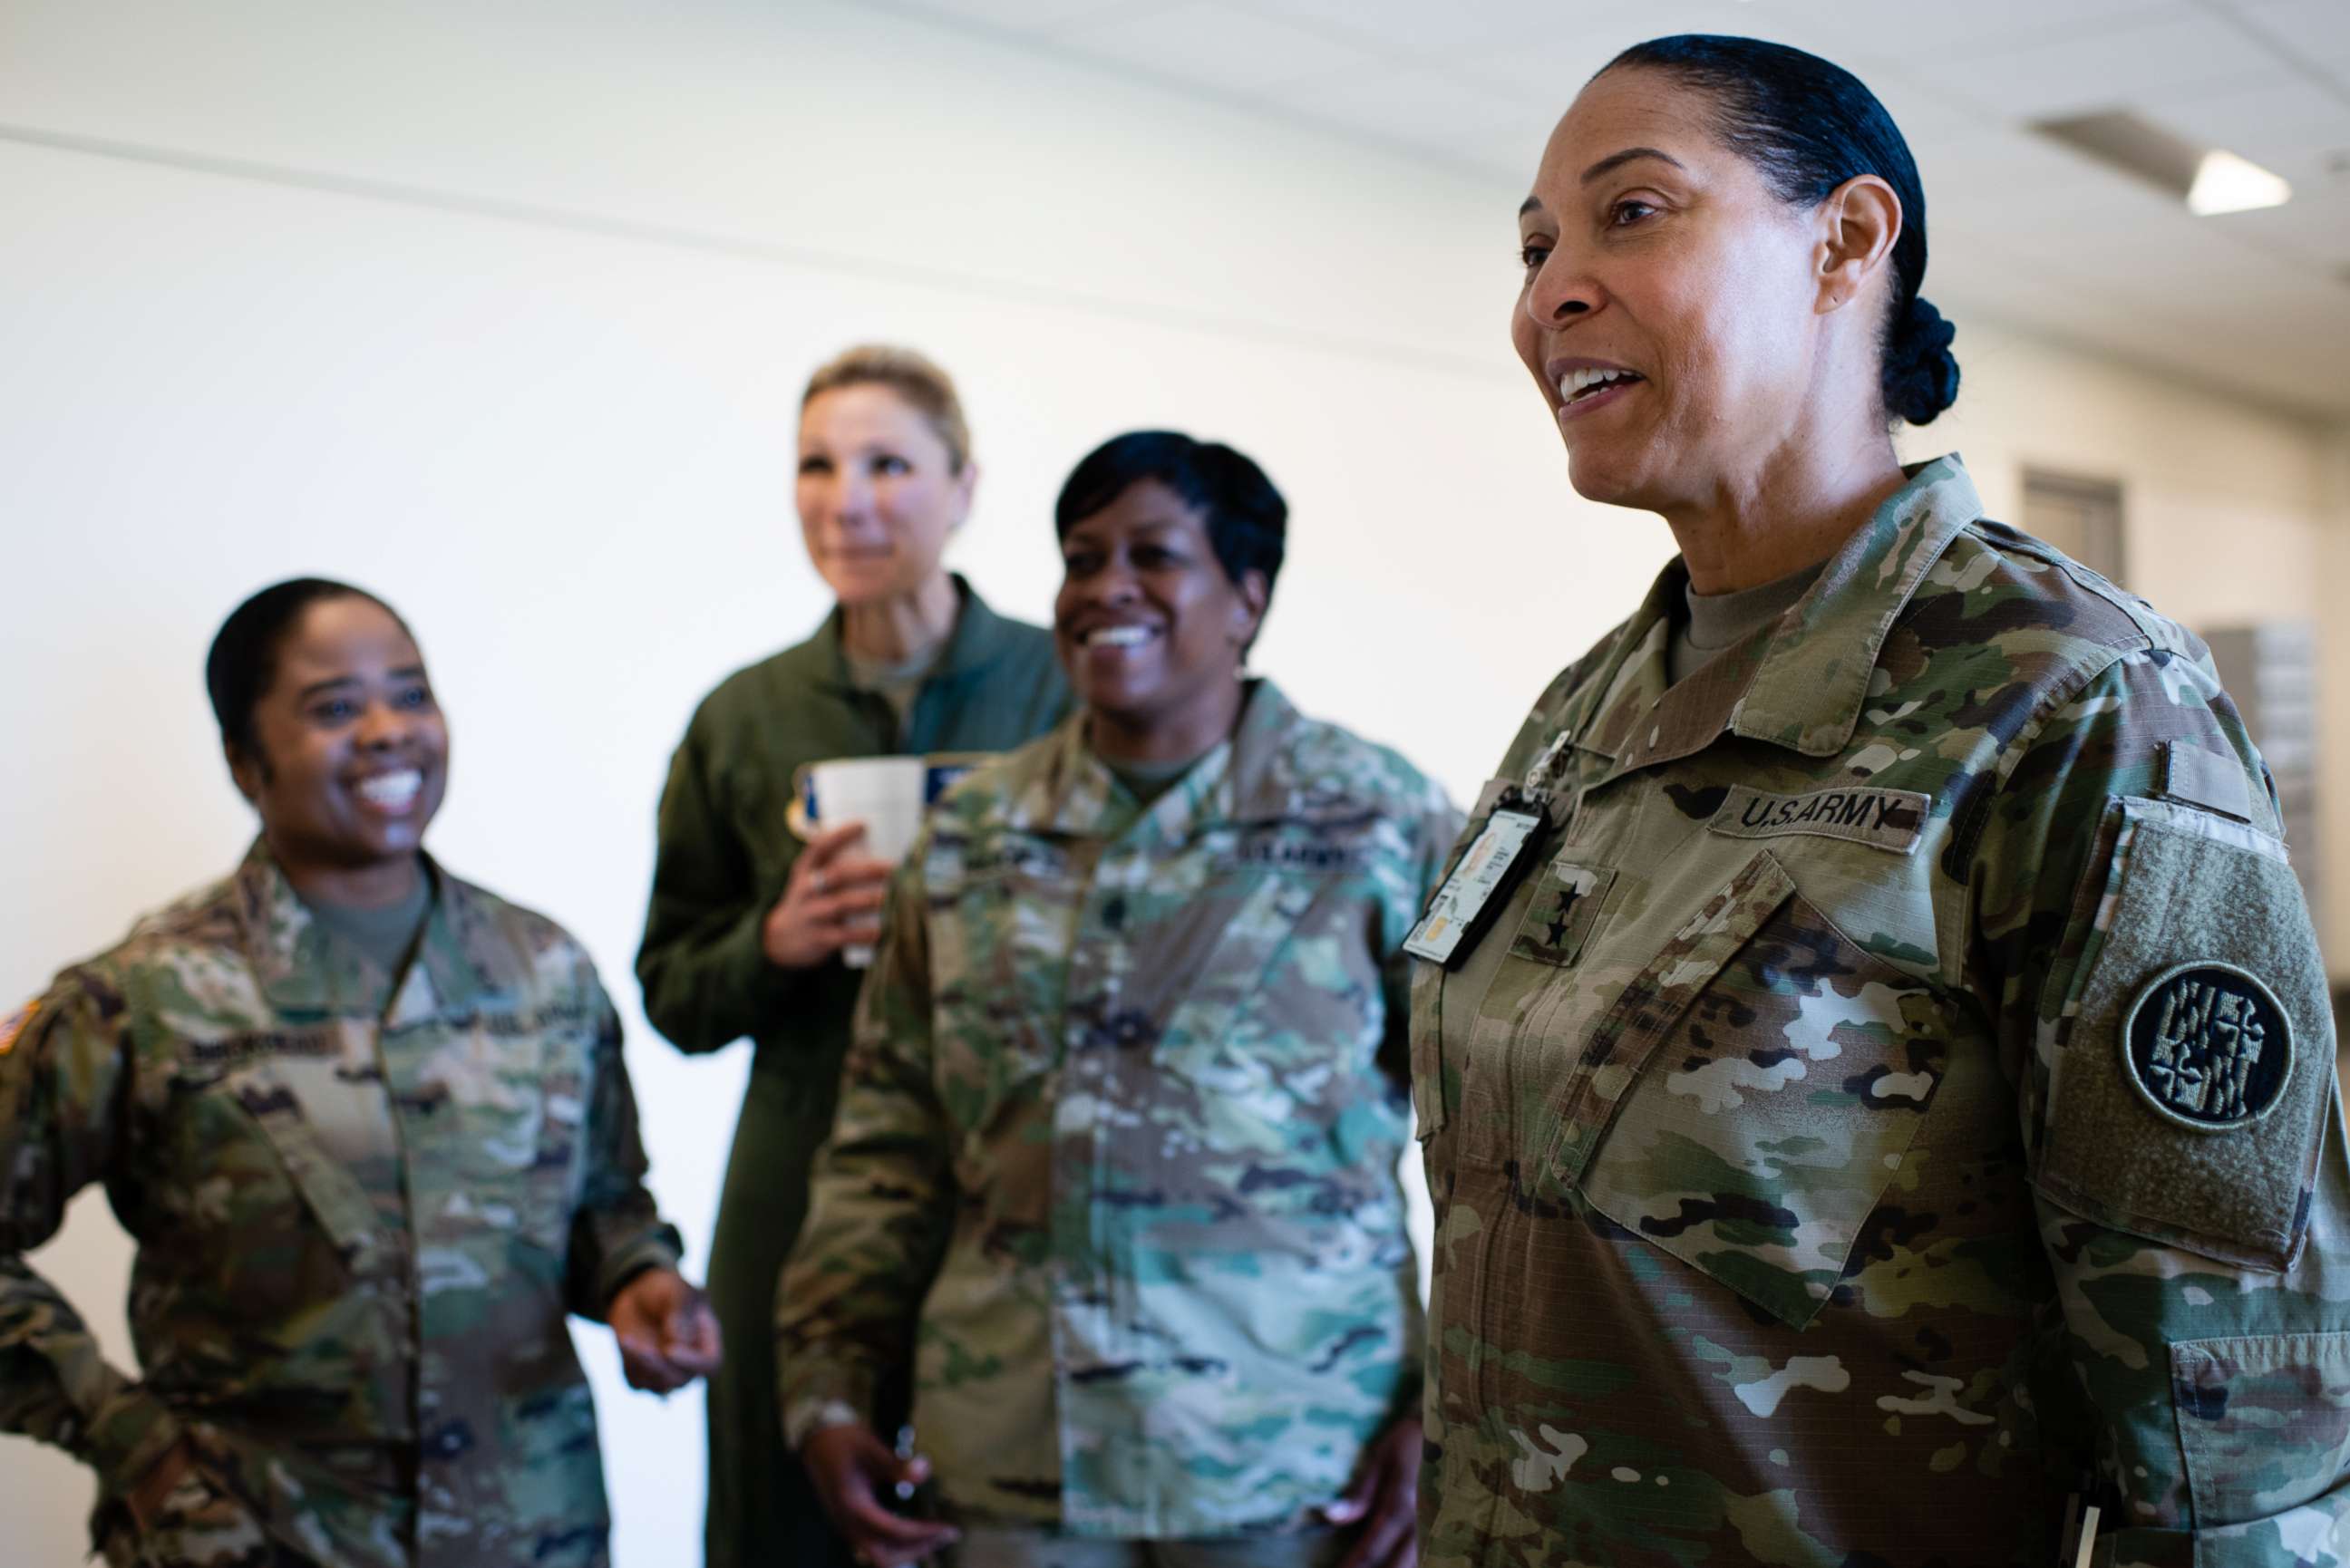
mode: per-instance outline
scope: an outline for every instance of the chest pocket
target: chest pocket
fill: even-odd
[[[1923,983],[1862,951],[1798,893],[1785,867],[1767,850],[1757,855],[1679,930],[1596,1023],[1547,1169],[1578,1188],[1590,1207],[1794,1327],[1804,1326],[1827,1303],[1838,1281],[1866,1262],[1872,1235],[1902,1220],[1877,1207],[1923,1124],[1947,1066],[1949,1029],[1941,1004]]]
[[[403,1078],[403,1137],[420,1227],[427,1241],[454,1245],[493,1237],[518,1241],[559,1259],[566,1250],[598,1022],[589,1009],[566,1005],[536,1012],[486,1011],[455,1030],[431,1025],[425,1040],[409,1042],[388,1031],[386,1052]]]
[[[942,1100],[967,1131],[983,1134],[1007,1104],[1034,1093],[1026,1087],[1053,1072],[1065,1054],[1062,1026],[1070,963],[1090,866],[1077,863],[1056,843],[1022,843],[974,867],[955,864],[949,882],[934,863],[929,873],[931,893],[924,925],[931,990],[934,1071]],[[869,987],[859,1020],[874,1002]]]

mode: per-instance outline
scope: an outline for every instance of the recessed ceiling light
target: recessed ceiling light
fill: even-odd
[[[2281,205],[2291,199],[2291,185],[2282,178],[2233,152],[2195,142],[2134,112],[2124,110],[2039,120],[2031,124],[2033,130],[2151,184],[2183,201],[2193,213],[2206,216]]]
[[[2186,199],[2190,211],[2202,216],[2254,210],[2282,205],[2291,199],[2291,186],[2281,177],[2229,151],[2216,149],[2204,155]]]

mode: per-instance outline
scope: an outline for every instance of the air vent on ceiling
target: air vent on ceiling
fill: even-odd
[[[2146,182],[2185,202],[2191,213],[2206,216],[2280,205],[2291,199],[2291,186],[2282,177],[2229,151],[2199,144],[2132,111],[2119,110],[2033,121],[2031,130]]]

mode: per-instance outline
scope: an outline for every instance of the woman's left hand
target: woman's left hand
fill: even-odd
[[[718,1369],[723,1356],[719,1327],[705,1293],[671,1269],[655,1267],[637,1274],[611,1299],[607,1316],[620,1346],[626,1380],[634,1387],[665,1395]]]
[[[1320,1509],[1324,1517],[1337,1526],[1359,1525],[1357,1535],[1339,1568],[1417,1568],[1417,1489],[1424,1442],[1420,1418],[1416,1413],[1395,1420],[1364,1453],[1357,1477],[1344,1497]]]

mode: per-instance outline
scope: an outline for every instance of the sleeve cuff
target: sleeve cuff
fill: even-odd
[[[726,970],[739,978],[739,994],[748,1005],[744,1034],[755,1035],[789,1001],[808,971],[787,970],[769,961],[764,947],[763,929],[765,917],[782,895],[782,887],[764,891],[727,942]]]
[[[673,1229],[664,1224],[616,1249],[598,1270],[597,1300],[600,1317],[608,1315],[609,1303],[628,1282],[640,1273],[655,1268],[678,1269],[682,1254],[681,1241]]]
[[[810,1436],[818,1431],[837,1426],[863,1424],[865,1418],[857,1409],[842,1402],[834,1401],[802,1401],[790,1407],[785,1414],[785,1431],[789,1449],[796,1453]]]
[[[786,1360],[780,1368],[781,1399],[787,1446],[795,1453],[809,1435],[824,1428],[843,1424],[863,1424],[870,1421],[878,1379],[864,1369],[834,1364],[818,1366]]]
[[[181,1421],[161,1399],[140,1385],[126,1385],[102,1406],[91,1420],[87,1432],[88,1460],[100,1478],[102,1493],[111,1498],[129,1492],[185,1434]]]

